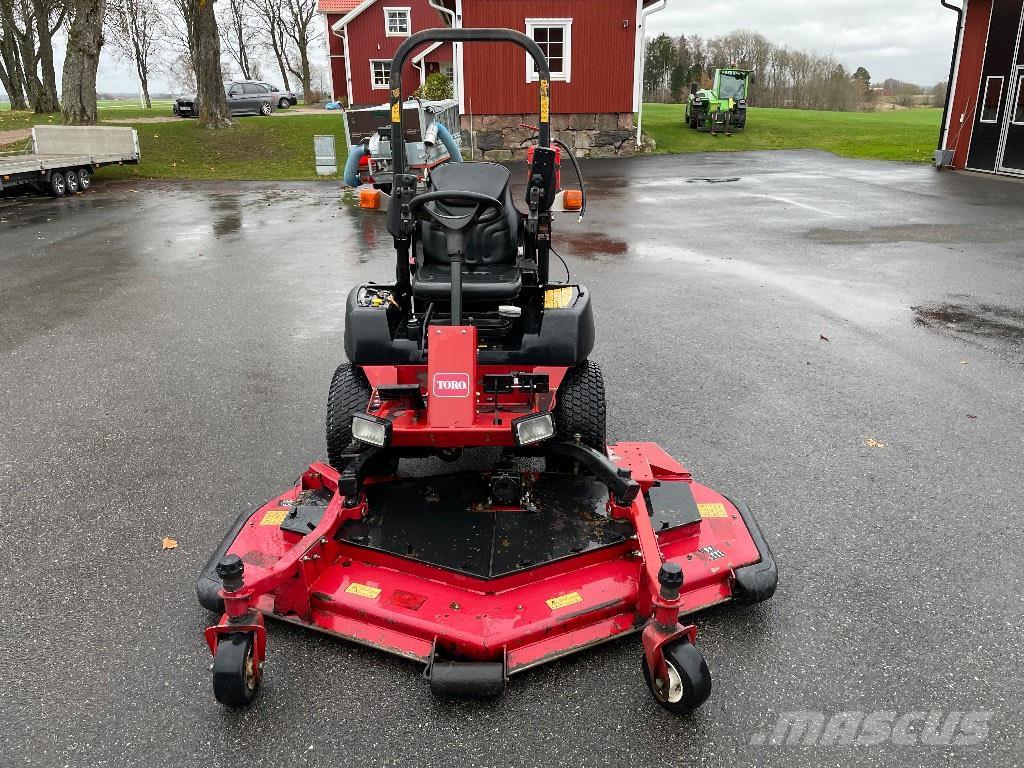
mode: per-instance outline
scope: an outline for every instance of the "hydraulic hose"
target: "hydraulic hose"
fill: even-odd
[[[359,177],[359,167],[360,161],[366,152],[366,148],[361,144],[351,146],[344,170],[344,181],[346,185],[353,187],[358,187],[361,183]]]
[[[459,147],[454,140],[452,135],[444,124],[439,121],[435,120],[432,125],[436,127],[437,136],[449,153],[450,161],[455,162],[463,162],[463,158]]]

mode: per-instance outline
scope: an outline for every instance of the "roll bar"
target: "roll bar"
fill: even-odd
[[[539,92],[539,147],[550,148],[550,70],[544,54],[536,42],[525,34],[510,29],[494,28],[456,29],[429,29],[415,34],[405,40],[397,50],[391,63],[390,86],[391,130],[391,147],[393,162],[393,171],[396,176],[406,172],[406,160],[405,145],[402,134],[402,71],[405,63],[414,50],[425,43],[440,42],[511,42],[525,49],[537,65]]]

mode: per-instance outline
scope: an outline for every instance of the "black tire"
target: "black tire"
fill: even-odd
[[[572,441],[580,434],[581,442],[603,453],[607,445],[606,418],[606,400],[602,371],[595,361],[585,361],[570,370],[558,389],[556,405],[553,412],[556,440]]]
[[[260,114],[263,116],[270,116],[273,111],[273,104],[269,101],[263,101],[260,106]]]
[[[68,196],[78,193],[80,191],[79,178],[77,172],[74,170],[68,170],[65,174],[66,187]]]
[[[67,192],[67,188],[66,179],[62,171],[54,171],[50,173],[49,188],[50,194],[56,197],[64,196]]]
[[[213,689],[216,700],[225,706],[238,708],[248,706],[258,694],[261,680],[261,672],[254,660],[254,635],[250,633],[234,633],[221,636],[219,640],[214,658],[213,673]]]
[[[91,183],[92,174],[90,168],[82,167],[77,170],[79,185],[79,189],[84,192],[90,188],[92,181]]]
[[[663,647],[666,663],[671,666],[678,676],[678,687],[674,690],[667,685],[659,685],[654,681],[645,654],[642,658],[643,673],[649,689],[657,702],[665,709],[677,715],[689,714],[702,705],[711,695],[711,675],[705,660],[698,650],[685,639]]]
[[[343,363],[336,370],[332,379],[328,396],[326,422],[326,438],[329,465],[341,470],[344,461],[342,457],[347,451],[352,441],[351,420],[353,413],[365,410],[371,395],[371,388],[362,370],[356,366],[349,363]]]
[[[285,98],[281,98],[278,105],[280,109],[288,109],[291,105],[290,99]]]

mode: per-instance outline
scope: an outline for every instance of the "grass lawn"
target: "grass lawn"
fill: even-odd
[[[157,123],[136,123],[143,157],[139,166],[111,167],[100,172],[104,178],[132,178],[258,180],[301,180],[317,178],[313,162],[313,135],[335,134],[340,165],[345,160],[344,133],[341,113],[325,111],[321,114],[288,114],[272,117],[242,117],[233,130],[205,130],[193,118]],[[746,131],[725,138],[689,130],[683,123],[683,105],[647,104],[644,108],[644,131],[655,138],[659,153],[811,148],[829,151],[843,156],[926,163],[931,161],[942,111],[935,109],[918,109],[881,113],[838,113],[775,109],[751,109]],[[136,101],[111,101],[99,103],[101,122],[171,115],[170,101],[155,102],[153,110],[142,110]],[[59,117],[0,110],[0,131],[59,121]]]
[[[676,153],[778,149],[819,149],[850,157],[926,163],[931,161],[937,142],[942,110],[926,108],[874,113],[845,113],[782,109],[750,108],[746,130],[730,137],[710,135],[689,129],[684,122],[684,106],[673,104],[644,104],[643,131],[655,139],[658,153]]]

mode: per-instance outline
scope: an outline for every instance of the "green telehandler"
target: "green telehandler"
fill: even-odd
[[[686,103],[685,118],[690,128],[717,134],[721,132],[728,133],[745,129],[747,114],[747,104],[752,70],[731,68],[716,70],[713,87],[709,89],[701,89],[696,82],[691,85],[690,94]]]

